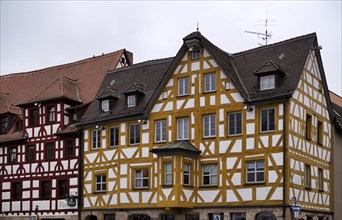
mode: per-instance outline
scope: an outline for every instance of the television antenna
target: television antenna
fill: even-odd
[[[276,22],[276,19],[271,19],[267,18],[267,9],[266,11],[266,18],[264,19],[258,19],[257,22],[261,22],[265,24],[254,25],[257,26],[264,26],[265,28],[265,33],[249,31],[244,31],[247,33],[253,34],[257,35],[258,38],[260,38],[265,41],[265,45],[269,44],[268,43],[268,41],[271,37],[271,33],[268,32],[268,26],[276,26],[268,23],[275,22]],[[264,45],[259,43],[259,45],[263,46]]]

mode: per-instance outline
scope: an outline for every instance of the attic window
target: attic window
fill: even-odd
[[[194,49],[192,52],[192,59],[194,60],[195,59],[199,59],[200,58],[201,50],[199,49]]]
[[[136,99],[135,95],[131,95],[127,97],[127,104],[129,108],[131,107],[135,107],[136,105]]]
[[[274,89],[275,87],[275,75],[266,75],[268,76],[264,76],[260,77],[260,90],[265,90]]]
[[[109,101],[110,100],[106,99],[102,101],[101,102],[101,107],[103,112],[108,112],[109,110]]]

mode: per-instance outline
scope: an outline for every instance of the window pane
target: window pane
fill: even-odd
[[[213,176],[212,176],[211,180],[211,184],[217,184],[217,176],[215,175]]]
[[[258,172],[257,175],[257,181],[264,181],[264,172]]]
[[[247,165],[247,171],[254,171],[255,169],[255,163],[253,162],[248,162]]]
[[[248,173],[247,176],[247,182],[254,182],[255,180],[255,174],[253,173]]]

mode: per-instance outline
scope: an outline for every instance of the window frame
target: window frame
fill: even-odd
[[[70,158],[75,157],[75,140],[71,139],[66,139],[68,140],[64,140],[64,157],[66,158]],[[70,147],[72,151],[70,155]],[[71,143],[71,148],[70,145],[68,143]]]
[[[308,114],[306,114],[305,129],[305,137],[307,140],[311,140],[312,136],[312,115]]]
[[[119,126],[113,126],[109,128],[109,135],[108,133],[109,141],[109,148],[114,148],[119,146],[120,133]]]
[[[51,180],[44,180],[40,181],[40,199],[50,199],[51,197],[51,188],[52,190]],[[44,184],[48,184],[47,186]]]
[[[304,184],[305,188],[310,189],[311,189],[311,181],[312,183],[311,178],[312,178],[311,175],[311,165],[305,164],[304,169]]]
[[[136,95],[128,95],[127,98],[127,107],[130,108],[136,107]]]
[[[95,130],[91,130],[91,149],[94,150],[99,150],[101,147],[101,130],[99,129],[93,129]],[[95,132],[95,135],[94,134]],[[94,138],[95,137],[95,140]]]
[[[245,168],[246,176],[246,184],[256,184],[265,183],[266,181],[266,173],[265,160],[263,159],[259,159],[261,160],[250,160],[245,162],[246,166]],[[258,162],[262,162],[263,164],[263,168],[262,170],[258,170],[258,166],[257,164]],[[248,164],[254,164],[254,170],[250,171],[248,169]],[[254,181],[250,181],[248,177],[248,174],[254,174]],[[258,180],[258,174],[262,172],[263,180]]]
[[[275,89],[276,85],[275,84],[275,75],[273,74],[270,75],[260,76],[259,83],[260,86],[259,87],[260,91],[271,90],[271,89]]]
[[[22,182],[12,182],[11,185],[11,198],[14,200],[21,200],[22,198],[22,193],[23,189],[22,186]]]
[[[164,161],[163,166],[163,172],[164,176],[163,181],[163,185],[168,186],[172,186],[173,184],[173,172],[172,161]],[[168,182],[168,177],[170,177],[170,178]],[[168,169],[169,167],[169,171]]]
[[[17,163],[18,161],[18,151],[17,146],[11,146],[13,147],[9,147],[9,152],[8,156],[9,154],[8,162],[11,163]],[[15,152],[12,151],[15,150]]]
[[[94,184],[94,192],[97,193],[102,193],[107,192],[107,175],[104,173],[99,173],[94,175],[95,179]],[[98,185],[101,188],[99,189],[98,190]],[[99,177],[100,179],[97,178]]]
[[[240,112],[229,112],[228,115],[228,136],[231,137],[235,136],[239,136],[243,134],[243,117],[242,112],[238,111]],[[231,121],[231,116],[235,117],[234,118],[234,122],[233,129],[231,126],[232,122]],[[239,121],[237,120],[238,116],[239,114],[240,116],[240,124],[238,124]],[[238,128],[240,127],[240,132],[238,132]],[[231,130],[232,129],[235,131],[231,132]]]
[[[317,144],[322,145],[323,143],[323,129],[324,131],[323,126],[323,122],[319,120],[317,122]]]
[[[318,168],[318,190],[320,191],[324,191],[324,175],[323,171],[324,172],[322,168]]]
[[[191,184],[191,170],[192,164],[189,162],[184,162],[183,169],[183,185],[186,186],[190,186]],[[188,183],[185,182],[185,178],[186,180],[185,176],[189,177],[188,178]],[[189,168],[189,169],[187,172],[185,168],[187,165]]]
[[[51,123],[58,121],[56,119],[57,114],[56,111],[56,106],[54,105],[48,105],[50,106],[46,106],[46,121],[48,124]],[[53,111],[49,111],[52,109],[53,109]]]
[[[264,133],[275,132],[276,130],[276,109],[273,107],[268,107],[266,108],[261,108],[260,111],[260,133]],[[266,111],[267,111],[266,122],[266,130],[263,130],[263,112]],[[271,118],[269,110],[273,110],[273,128],[274,129],[270,129],[270,127],[272,124],[270,121]]]
[[[177,118],[177,140],[190,140],[190,118],[188,117],[179,117],[181,118]],[[189,129],[186,129],[185,122],[186,120],[187,122],[187,128]],[[181,124],[180,126],[180,121],[182,121],[182,126]],[[181,128],[179,127],[181,126]]]
[[[105,99],[101,101],[101,108],[102,112],[109,112],[109,99]]]
[[[29,114],[28,118],[29,116],[29,124],[31,127],[39,125],[39,108],[30,108],[28,114]],[[33,112],[36,112],[36,114],[33,114]]]
[[[6,134],[8,129],[7,126],[8,128],[8,117],[6,116],[2,116],[4,117],[0,117],[0,135],[2,134]]]
[[[212,138],[216,137],[216,113],[212,114],[203,115],[203,138]],[[206,131],[208,131],[208,133],[206,136]],[[205,121],[208,119],[208,122]]]
[[[166,142],[167,138],[167,130],[166,119],[162,119],[160,120],[156,120],[155,123],[155,142],[157,143],[161,143]],[[158,125],[159,124],[161,125]]]
[[[133,179],[133,188],[136,189],[149,189],[150,185],[150,168],[146,167],[142,167],[140,168],[134,168],[133,171],[133,175],[134,175],[132,179]],[[142,176],[141,177],[137,177],[137,171],[141,171]],[[141,181],[141,185],[139,186],[137,186],[137,180],[139,180]],[[147,186],[144,186],[144,180],[147,180]],[[144,170],[148,171],[147,172],[147,176],[144,176]]]
[[[44,150],[44,160],[51,160],[55,159],[55,155],[54,142],[47,142],[49,143],[45,143]]]
[[[179,77],[177,81],[178,85],[178,96],[188,96],[189,94],[189,77],[181,77],[180,79]]]
[[[213,73],[208,73],[204,74],[204,81],[203,79],[204,83],[204,93],[206,93],[215,92],[217,89],[216,77],[216,73],[215,72]],[[209,81],[207,84],[208,79]],[[207,86],[208,84],[208,88]]]
[[[191,59],[193,60],[200,59],[201,55],[201,49],[193,49],[191,52]]]
[[[141,141],[141,128],[140,123],[132,123],[134,124],[129,124],[129,136],[128,134],[129,141],[129,145],[139,145]],[[132,128],[134,125],[134,129],[132,132]],[[133,138],[132,140],[132,136],[133,134]],[[137,125],[138,129],[136,127]],[[136,131],[139,130],[138,132]],[[133,139],[133,143],[132,141]]]
[[[206,164],[201,164],[202,174],[202,185],[203,187],[218,186],[219,179],[218,170],[218,164],[216,163],[210,163]],[[204,179],[206,178],[204,177],[209,177],[209,183],[206,184]],[[203,167],[209,167],[208,174],[205,174],[205,168]],[[213,183],[213,177],[215,177],[216,175],[216,183]],[[216,173],[214,172],[215,170],[212,168],[216,167],[216,172]]]
[[[36,146],[34,145],[27,145],[26,148],[26,161],[28,162],[32,162],[36,161]]]
[[[69,183],[68,179],[58,179],[57,182],[57,198],[67,198],[69,195]],[[62,192],[65,192],[64,196],[63,194],[62,196]],[[62,187],[64,188],[62,191]],[[60,183],[64,182],[63,183],[63,184]],[[64,184],[66,185],[63,185]]]

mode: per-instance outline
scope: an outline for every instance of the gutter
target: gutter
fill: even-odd
[[[286,168],[287,163],[286,162],[287,157],[286,156],[286,138],[287,140],[286,133],[286,126],[287,122],[286,120],[287,116],[286,111],[286,99],[284,99],[283,106],[283,219],[286,219],[286,183],[287,180],[286,175],[287,175]]]
[[[83,155],[84,151],[83,144],[83,130],[80,129],[80,126],[77,126],[78,134],[79,142],[78,140],[79,146],[78,145],[79,150],[79,154],[78,159],[79,157],[78,175],[78,179],[80,184],[79,183],[78,192],[78,208],[77,206],[78,212],[78,220],[82,220],[81,211],[82,211],[83,201],[83,162]]]

